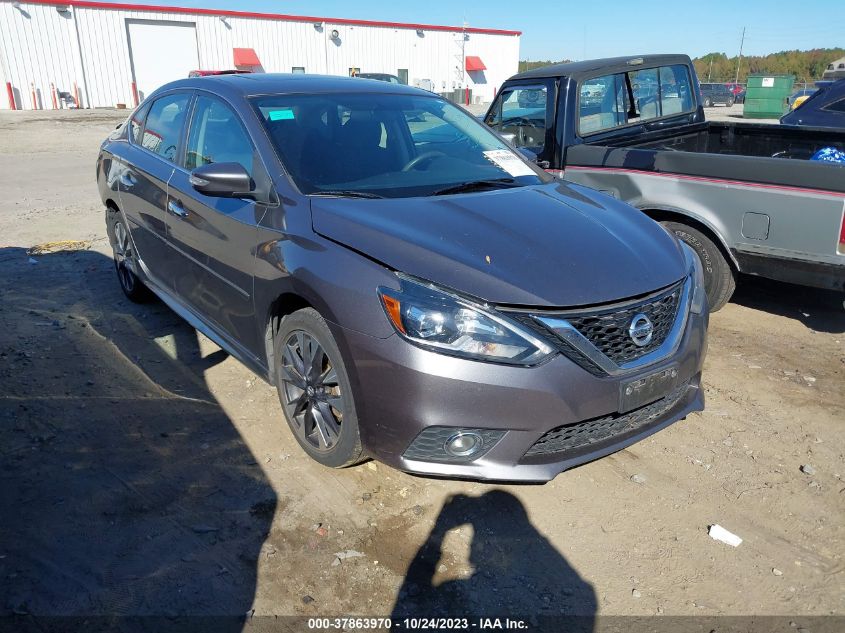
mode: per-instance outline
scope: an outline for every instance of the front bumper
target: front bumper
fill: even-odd
[[[543,482],[572,467],[605,456],[636,442],[703,407],[700,377],[706,346],[707,315],[691,315],[676,353],[640,371],[620,377],[595,377],[561,354],[534,368],[505,366],[459,359],[423,350],[394,335],[381,340],[335,325],[331,326],[344,354],[355,389],[360,430],[366,450],[376,458],[405,471],[429,475],[488,480]],[[576,450],[525,457],[526,452],[547,432],[558,427],[615,414],[619,404],[619,383],[672,366],[677,368],[680,379],[689,383],[674,405],[644,425]],[[473,462],[449,463],[409,459],[403,455],[419,433],[430,426],[504,430],[505,434],[494,447]]]

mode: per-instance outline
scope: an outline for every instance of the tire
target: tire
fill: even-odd
[[[110,209],[107,215],[108,221],[108,233],[112,247],[116,273],[122,291],[129,300],[136,303],[144,303],[150,300],[153,295],[132,270],[138,265],[136,250],[130,234],[119,212],[114,209]]]
[[[703,266],[705,286],[710,312],[715,312],[722,308],[730,299],[736,287],[736,279],[734,270],[722,253],[720,249],[706,234],[695,228],[679,223],[665,220],[662,225],[691,247],[698,254]]]
[[[309,456],[324,466],[335,468],[351,466],[362,461],[363,452],[352,388],[338,347],[325,320],[313,308],[304,308],[284,317],[274,338],[274,373],[277,390],[284,417],[298,443]],[[309,355],[316,362],[308,362]]]
[[[713,107],[713,104],[711,99],[710,98],[706,98],[704,101],[704,107],[708,108]]]
[[[734,98],[730,98],[727,104],[727,107],[731,107],[735,104],[735,100]]]

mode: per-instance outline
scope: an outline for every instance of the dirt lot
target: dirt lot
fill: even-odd
[[[0,614],[365,614],[516,613],[524,616],[561,613],[653,615],[784,614],[799,624],[810,615],[845,614],[845,314],[841,296],[744,278],[733,302],[713,317],[705,376],[707,409],[616,455],[564,473],[545,486],[511,486],[417,478],[372,462],[344,471],[328,471],[306,459],[284,425],[274,390],[181,321],[160,302],[138,307],[124,299],[115,280],[93,175],[97,146],[120,116],[111,111],[1,114],[0,119],[0,597]],[[711,540],[706,529],[716,522],[745,539],[736,549]],[[30,256],[29,247],[61,240],[83,240]]]

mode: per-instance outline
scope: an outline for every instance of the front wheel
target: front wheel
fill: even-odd
[[[697,229],[677,222],[665,221],[661,224],[692,248],[700,258],[703,267],[705,286],[710,312],[715,312],[722,308],[730,299],[736,287],[735,273],[717,245],[705,234]]]
[[[350,382],[337,345],[325,320],[313,308],[305,308],[284,317],[274,339],[274,357],[276,386],[285,418],[298,443],[309,456],[323,465],[335,468],[349,466],[361,461],[363,453],[355,405]]]

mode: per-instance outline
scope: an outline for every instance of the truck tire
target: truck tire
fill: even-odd
[[[703,266],[705,285],[710,312],[715,312],[722,308],[730,299],[736,287],[735,272],[718,247],[708,236],[699,230],[681,223],[670,221],[665,221],[661,224],[692,248],[698,254]]]
[[[703,106],[707,108],[712,107],[713,105],[712,100],[709,98],[705,98],[704,101]]]

